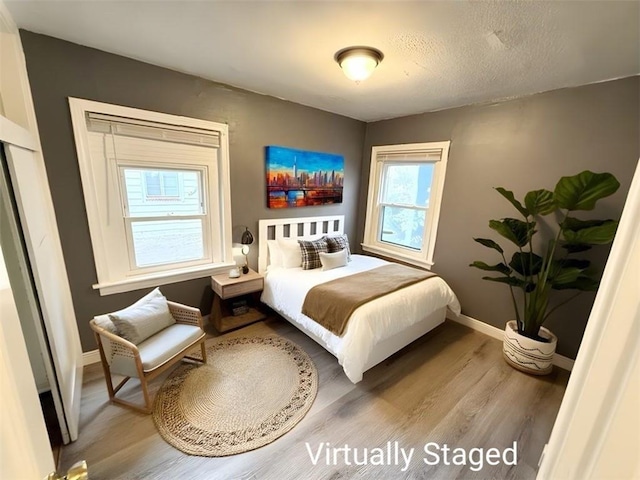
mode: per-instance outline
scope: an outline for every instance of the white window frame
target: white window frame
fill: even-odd
[[[224,272],[234,265],[231,236],[230,167],[228,151],[228,125],[219,123],[69,97],[69,102],[91,239],[98,282],[92,288],[99,290],[102,296],[209,276]],[[125,233],[126,211],[122,212],[120,223],[115,230],[107,225],[112,221],[105,218],[105,202],[99,193],[99,181],[118,191],[120,205],[126,206],[120,170],[124,165],[135,168],[198,169],[202,172],[203,195],[207,195],[205,231],[203,237],[206,258],[197,261],[136,268],[132,255],[130,237]],[[193,128],[218,133],[221,146],[212,150],[212,158],[208,160],[152,160],[141,158],[118,158],[118,163],[103,159],[92,159],[86,117],[89,112],[163,124],[179,128]],[[115,259],[107,246],[114,238],[118,241],[127,243],[127,254]],[[113,219],[116,212],[111,212],[108,218]]]
[[[364,238],[361,245],[364,251],[398,260],[430,269],[434,266],[433,258],[437,234],[450,142],[437,142],[376,146],[372,147]],[[429,200],[429,206],[425,220],[425,227],[422,246],[419,250],[381,241],[382,215],[382,199],[383,177],[387,164],[396,164],[423,163],[409,160],[380,160],[385,154],[400,153],[409,155],[421,152],[440,153],[439,160],[432,160],[427,163],[434,163],[434,170]]]

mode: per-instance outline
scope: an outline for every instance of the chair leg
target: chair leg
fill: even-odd
[[[152,409],[152,406],[149,393],[148,391],[147,382],[146,378],[142,377],[140,380],[146,407],[146,413],[151,413]]]
[[[115,393],[112,381],[112,378],[109,365],[108,364],[101,340],[98,334],[94,333],[99,348],[99,352],[104,376],[107,387],[109,398],[112,401],[115,397]]]
[[[201,343],[202,361],[205,365],[207,362],[207,357],[205,343],[204,339]]]
[[[148,390],[147,378],[143,370],[142,364],[139,357],[137,355],[135,359],[136,361],[136,367],[138,372],[138,376],[140,381],[145,403],[146,413],[151,413],[152,409],[152,406]]]

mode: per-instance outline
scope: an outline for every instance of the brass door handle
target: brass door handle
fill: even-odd
[[[68,470],[66,475],[62,476],[55,472],[50,473],[47,480],[88,480],[88,469],[86,461],[83,460],[76,463]]]

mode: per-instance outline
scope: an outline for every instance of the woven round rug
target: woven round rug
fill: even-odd
[[[170,444],[187,454],[213,457],[231,455],[255,449],[272,442],[293,428],[306,415],[317,394],[317,370],[308,355],[294,343],[277,336],[243,337],[220,341],[207,348],[207,365],[182,364],[166,379],[155,398],[153,418],[160,435]]]

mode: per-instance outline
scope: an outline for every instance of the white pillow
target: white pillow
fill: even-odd
[[[348,253],[346,249],[344,249],[337,252],[331,253],[319,252],[320,261],[322,265],[322,270],[324,271],[346,266],[348,262]]]
[[[292,268],[301,267],[302,263],[302,255],[301,251],[300,246],[296,240],[283,239],[279,239],[278,244],[280,248],[283,268]]]
[[[282,267],[283,260],[282,257],[282,252],[277,240],[268,240],[267,242],[269,257],[269,267]]]
[[[118,330],[119,335],[133,343],[138,344],[162,330],[176,323],[169,310],[166,298],[157,290],[156,294],[155,290],[131,306],[119,311],[109,314],[109,317]]]
[[[119,335],[118,329],[111,320],[110,315],[114,315],[120,312],[114,312],[108,314],[98,315],[94,317],[95,323],[100,327],[105,329],[111,333]],[[158,286],[156,288],[127,308],[137,307],[138,306],[147,303],[151,299],[158,297],[164,297]]]

